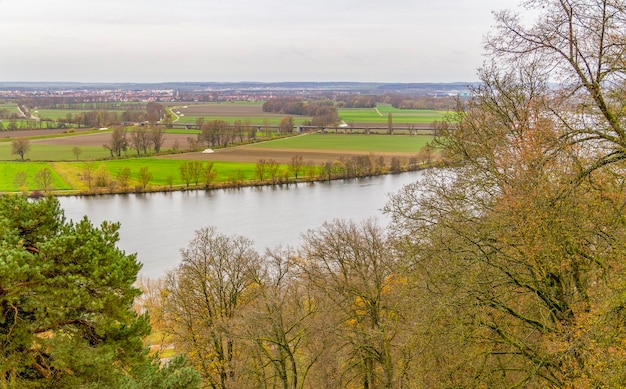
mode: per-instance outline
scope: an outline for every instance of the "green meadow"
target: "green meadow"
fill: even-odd
[[[16,183],[16,178],[20,173],[24,173],[27,179],[26,184],[29,190],[42,189],[37,186],[35,178],[38,172],[45,168],[49,168],[52,174],[52,188],[56,190],[68,190],[72,189],[71,184],[67,183],[50,163],[40,162],[2,162],[0,165],[0,192],[14,192],[22,190]]]
[[[171,177],[173,185],[177,186],[185,184],[180,175],[180,166],[187,161],[182,160],[154,158],[152,157],[147,158],[143,158],[103,161],[95,161],[90,163],[92,167],[98,168],[103,164],[114,177],[122,168],[129,168],[131,172],[131,178],[138,181],[139,179],[139,170],[144,167],[148,168],[153,177],[150,184],[161,186],[167,186]],[[231,176],[241,173],[245,179],[252,179],[255,171],[256,164],[252,163],[222,162],[213,162],[213,169],[217,174],[214,182],[227,182]],[[71,163],[77,166],[85,168],[85,163]],[[208,165],[204,161],[203,166]]]
[[[307,135],[286,138],[269,142],[259,143],[247,146],[252,148],[291,149],[330,150],[342,150],[372,152],[417,152],[429,142],[433,139],[429,136],[420,136],[398,135],[388,136],[384,135],[340,134],[309,134]]]
[[[388,114],[392,114],[392,122],[395,124],[429,124],[434,121],[443,119],[448,112],[443,111],[408,109],[399,109],[395,108],[389,104],[378,104],[376,108],[345,108],[339,109],[338,113],[340,118],[347,123],[351,123],[357,125],[361,123],[382,124],[387,124],[388,118]]]

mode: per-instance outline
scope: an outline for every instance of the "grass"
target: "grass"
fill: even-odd
[[[279,148],[290,149],[335,150],[342,150],[372,152],[417,152],[429,142],[433,139],[429,136],[423,136],[395,135],[391,136],[379,135],[355,135],[333,134],[310,134],[305,136],[291,137],[273,141],[254,144],[246,147],[281,149]]]
[[[53,120],[66,119],[68,114],[71,114],[73,118],[77,114],[85,112],[94,111],[92,110],[68,109],[39,109],[32,112],[32,114],[42,119],[49,119]],[[116,112],[120,117],[124,110],[112,109],[107,109],[106,112]]]
[[[341,119],[348,123],[358,124],[363,123],[387,124],[388,114],[391,113],[393,124],[429,124],[434,121],[443,119],[447,112],[444,111],[407,109],[397,109],[389,104],[378,104],[376,108],[348,108],[340,109],[338,113]]]
[[[180,166],[186,161],[154,158],[148,158],[143,158],[107,161],[100,161],[91,163],[92,167],[98,168],[103,164],[114,176],[123,168],[128,167],[131,171],[131,178],[138,181],[138,175],[140,168],[147,167],[154,177],[151,181],[152,185],[167,186],[170,176],[174,185],[182,185],[186,183],[180,178]],[[228,181],[229,177],[241,172],[246,179],[251,179],[254,175],[256,164],[250,163],[222,162],[214,162],[213,169],[217,174],[215,182],[224,182]],[[82,167],[86,166],[83,162]]]
[[[153,177],[150,181],[150,186],[168,187],[171,181],[172,186],[183,186],[187,184],[180,177],[180,167],[184,160],[172,160],[153,158],[138,158],[118,160],[83,162],[56,162],[52,163],[40,162],[0,162],[0,192],[17,192],[22,190],[15,182],[19,172],[24,172],[27,177],[27,189],[31,191],[38,189],[34,178],[37,172],[47,167],[53,172],[53,189],[63,191],[83,191],[87,189],[87,185],[82,178],[86,175],[87,171],[91,171],[92,177],[96,177],[99,171],[106,170],[110,175],[111,179],[115,179],[119,171],[123,168],[129,168],[131,172],[129,187],[133,188],[139,184],[139,170],[146,166]],[[216,173],[215,183],[230,182],[234,176],[239,176],[244,180],[253,179],[255,172],[256,163],[214,162],[213,169]]]
[[[56,190],[70,190],[72,188],[55,169],[51,164],[43,162],[5,162],[0,164],[0,191],[7,192],[14,192],[19,191],[22,189],[15,183],[18,173],[22,172],[26,174],[27,180],[27,186],[30,190],[41,189],[36,185],[35,177],[38,172],[45,168],[50,168],[52,175],[52,187]]]

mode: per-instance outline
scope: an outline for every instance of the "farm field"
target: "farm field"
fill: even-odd
[[[301,156],[304,163],[318,167],[330,162],[344,161],[353,157],[366,155],[385,162],[388,167],[394,158],[405,162],[425,158],[423,148],[433,137],[425,135],[375,135],[315,133],[222,149],[216,148],[213,153],[191,152],[181,152],[189,147],[188,139],[196,139],[197,131],[183,130],[167,130],[163,150],[176,148],[180,151],[175,154],[136,157],[136,150],[129,148],[122,158],[111,160],[109,151],[102,146],[110,142],[112,131],[91,131],[85,130],[69,133],[65,130],[30,130],[26,131],[8,131],[0,133],[0,161],[0,171],[2,175],[0,182],[0,192],[13,192],[25,189],[30,191],[39,189],[34,176],[46,166],[53,172],[52,188],[58,193],[83,193],[94,189],[87,185],[85,178],[88,174],[106,175],[107,184],[96,191],[168,189],[185,187],[180,171],[181,165],[188,161],[212,162],[217,175],[215,183],[240,183],[254,179],[256,166],[262,160],[273,160],[281,164],[281,176],[288,174],[287,166],[296,155]],[[28,137],[30,141],[30,149],[25,155],[26,162],[21,162],[19,156],[11,154],[11,138]],[[116,182],[116,177],[122,168],[130,168],[130,181],[122,189]],[[147,186],[140,185],[139,172],[142,167],[150,172],[151,177]],[[15,181],[18,174],[27,174],[26,186]],[[79,153],[74,152],[76,148],[80,149]]]
[[[68,115],[75,115],[90,110],[80,109],[37,109],[31,113],[41,119],[49,119],[53,120],[66,119]],[[107,112],[112,112],[116,113],[121,116],[125,110],[111,109],[107,109]]]
[[[434,121],[443,119],[446,115],[446,111],[397,109],[389,104],[378,104],[376,108],[345,108],[339,109],[339,115],[342,120],[347,123],[358,124],[372,124],[387,125],[388,115],[391,112],[393,124],[429,124]]]
[[[419,136],[397,135],[392,136],[380,135],[369,135],[355,134],[351,135],[343,134],[320,134],[314,133],[306,135],[285,138],[269,142],[263,142],[245,146],[246,148],[263,149],[291,149],[314,150],[341,150],[367,152],[386,152],[416,153],[430,141],[433,139],[429,136]]]
[[[223,120],[232,123],[238,120],[261,126],[265,121],[272,125],[277,125],[283,117],[288,115],[263,112],[261,103],[208,103],[196,104],[168,107],[172,113],[178,117],[177,123],[190,124],[195,124],[197,119],[203,117],[205,121],[218,120]],[[310,120],[310,117],[300,116],[293,116],[296,124],[300,124],[306,120]]]
[[[272,125],[277,125],[284,116],[293,116],[296,126],[311,119],[311,117],[262,112],[262,103],[204,103],[187,105],[168,107],[174,115],[178,116],[177,123],[186,124],[195,124],[198,118],[203,117],[207,120],[224,120],[230,123],[239,120],[257,125],[267,122]],[[387,125],[388,113],[392,113],[393,124],[429,124],[436,120],[440,120],[446,115],[446,111],[422,110],[411,110],[397,109],[389,104],[378,104],[377,108],[343,108],[338,111],[340,119],[347,123],[358,125]]]
[[[85,135],[78,132],[71,134],[61,134],[66,130],[29,130],[27,131],[12,131],[7,133],[11,138],[24,137],[29,137],[31,147],[25,158],[33,161],[37,160],[50,161],[72,161],[78,159],[72,150],[78,146],[81,150],[78,160],[96,160],[110,157],[110,152],[102,146],[111,140],[111,131],[86,131]],[[189,130],[169,131],[165,133],[163,148],[168,149],[177,146],[183,149],[188,147],[188,137],[196,139],[198,131]],[[18,160],[19,156],[11,154],[11,142],[7,138],[4,142],[0,142],[0,160]],[[136,152],[132,149],[128,149],[127,155],[132,157]],[[1,133],[0,133],[0,141],[5,133]],[[32,139],[40,136],[43,139]]]
[[[308,134],[299,136],[223,149],[218,149],[209,154],[197,153],[176,154],[158,157],[168,159],[175,159],[225,161],[237,161],[254,163],[262,159],[273,159],[282,164],[288,164],[295,155],[300,155],[308,163],[319,165],[329,161],[335,161],[358,155],[372,155],[383,157],[388,165],[393,157],[405,159],[418,156],[425,145],[432,140],[432,136],[374,135],[315,134]]]
[[[20,172],[26,175],[26,186],[29,188],[37,188],[35,177],[40,170],[47,168],[49,168],[52,174],[52,186],[59,190],[70,190],[72,188],[62,177],[50,163],[40,162],[4,162],[0,164],[0,191],[5,191],[13,192],[20,191],[21,188],[16,184],[16,178]]]
[[[9,113],[14,113],[19,114],[19,112],[17,104],[13,102],[1,101],[0,102],[0,111],[6,111]]]

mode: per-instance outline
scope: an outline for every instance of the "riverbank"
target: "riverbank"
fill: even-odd
[[[427,163],[423,162],[409,169],[391,172],[387,171],[373,174],[358,176],[349,176],[336,174],[329,177],[316,177],[312,178],[306,177],[293,178],[289,179],[266,180],[262,181],[256,180],[248,180],[229,182],[212,183],[208,186],[204,184],[176,185],[162,187],[130,188],[114,188],[113,190],[105,188],[97,188],[89,191],[71,190],[58,191],[52,190],[46,192],[37,190],[30,192],[0,192],[0,194],[23,194],[32,198],[37,198],[49,195],[57,197],[74,196],[81,196],[85,197],[109,195],[143,194],[158,193],[186,192],[199,191],[208,191],[224,189],[252,188],[257,187],[277,187],[281,188],[306,183],[319,183],[343,180],[367,178],[389,175],[396,175],[411,172],[419,171],[434,167],[441,167],[445,165],[440,161]]]

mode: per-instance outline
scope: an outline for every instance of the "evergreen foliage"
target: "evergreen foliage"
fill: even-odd
[[[142,338],[150,332],[148,315],[138,315],[132,308],[134,300],[141,292],[133,286],[141,266],[134,255],[127,255],[117,247],[119,224],[106,222],[95,228],[86,217],[78,222],[66,221],[58,201],[51,197],[31,201],[23,196],[0,196],[0,388],[80,387],[99,388],[123,387],[148,387],[142,384],[153,380],[157,387],[168,380],[159,379],[159,364],[149,357]],[[182,370],[180,376],[189,386],[194,387],[193,372]],[[177,362],[168,369],[182,368],[181,361]],[[153,371],[149,381],[145,376],[146,371]]]

